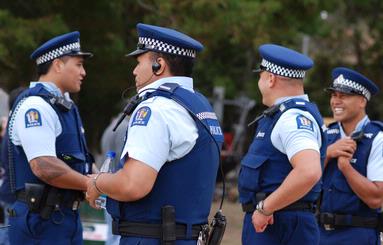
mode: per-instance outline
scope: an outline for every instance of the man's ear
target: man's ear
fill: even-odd
[[[274,87],[276,84],[277,77],[273,74],[271,73],[269,73],[269,81],[268,83],[270,88]]]
[[[160,67],[156,73],[156,75],[160,75],[162,74],[168,69],[166,61],[162,57],[158,57],[157,59],[157,63],[161,66]]]
[[[361,100],[360,104],[361,108],[365,109],[367,106],[368,101],[364,96],[360,96],[362,97]]]
[[[52,62],[51,70],[52,68],[55,72],[60,73],[64,66],[64,62],[60,59],[54,59]]]

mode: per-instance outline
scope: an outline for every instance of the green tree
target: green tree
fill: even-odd
[[[285,45],[301,52],[304,38],[310,37],[308,55],[314,59],[315,65],[306,78],[306,90],[325,115],[330,116],[328,97],[324,95],[323,89],[330,83],[331,69],[337,66],[345,66],[357,69],[382,86],[382,71],[383,45],[380,41],[383,32],[382,3],[378,0],[347,0],[343,1],[295,0],[182,0],[81,0],[68,1],[60,0],[9,0],[0,2],[0,86],[11,89],[34,78],[34,64],[29,58],[30,53],[43,42],[53,36],[69,31],[79,30],[81,34],[82,48],[92,52],[96,55],[86,63],[87,76],[80,94],[75,97],[79,105],[92,149],[97,149],[102,131],[108,123],[111,116],[116,114],[121,108],[123,90],[127,90],[125,98],[135,93],[134,84],[132,73],[135,63],[134,59],[125,59],[124,54],[135,49],[137,40],[136,27],[137,22],[166,26],[180,30],[194,37],[205,45],[205,49],[198,57],[195,69],[195,84],[198,89],[210,95],[214,86],[218,85],[226,87],[226,96],[231,99],[243,93],[258,100],[258,105],[253,114],[262,110],[257,84],[258,76],[252,72],[260,60],[257,48],[264,43],[273,43]],[[377,106],[383,95],[379,95],[371,101],[370,113],[374,119],[383,116],[383,108]],[[231,108],[226,115],[234,114]]]

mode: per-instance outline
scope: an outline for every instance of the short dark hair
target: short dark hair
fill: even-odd
[[[43,75],[47,74],[54,60],[52,60],[46,63],[41,64],[37,66],[37,76],[39,77]],[[57,58],[63,61],[65,64],[69,58],[68,57],[70,56],[64,55],[66,56],[59,57]]]
[[[47,74],[52,64],[53,59],[52,61],[47,62],[39,65],[37,67],[37,77],[39,77],[43,75]]]
[[[170,73],[174,76],[184,76],[191,77],[194,65],[194,59],[192,58],[174,55],[173,54],[163,53],[152,52],[152,56],[153,60],[154,61],[160,57],[164,59],[169,67]]]

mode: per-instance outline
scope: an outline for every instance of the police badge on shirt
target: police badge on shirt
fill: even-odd
[[[314,131],[313,124],[313,122],[309,119],[306,117],[302,115],[300,115],[296,117],[297,127],[299,129],[308,129],[306,130]]]
[[[25,114],[25,126],[26,128],[33,127],[42,126],[41,115],[39,111],[37,109],[31,108]]]
[[[136,125],[139,126],[145,126],[148,124],[151,114],[151,110],[149,107],[145,106],[141,108],[140,108],[135,114],[132,121],[131,126],[132,127]]]

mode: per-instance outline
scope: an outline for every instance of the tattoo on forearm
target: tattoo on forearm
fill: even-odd
[[[57,159],[47,159],[39,158],[31,164],[32,171],[35,173],[38,173],[39,177],[43,180],[47,182],[48,182],[67,173],[68,171],[62,166],[61,166],[54,161]]]

